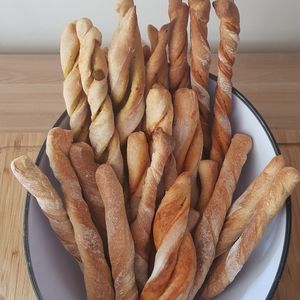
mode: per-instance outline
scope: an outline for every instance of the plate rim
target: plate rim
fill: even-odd
[[[290,241],[291,229],[292,216],[291,211],[291,199],[292,198],[288,197],[285,204],[286,212],[286,226],[284,242],[283,248],[278,268],[272,284],[270,289],[267,295],[266,300],[271,300],[274,295],[278,285],[284,269],[287,259]],[[30,252],[28,234],[28,220],[29,208],[31,200],[31,195],[28,191],[26,194],[23,223],[23,244],[25,252],[26,263],[29,276],[33,289],[37,298],[41,300],[43,299],[43,297],[40,290],[33,270]],[[232,94],[236,96],[247,106],[257,119],[267,135],[271,143],[276,155],[281,154],[279,147],[271,131],[271,130],[253,104],[240,92],[236,88],[232,87]],[[46,138],[39,152],[35,162],[38,166],[40,164],[42,156],[45,152],[46,148]],[[53,126],[52,128],[58,126],[67,116],[66,109],[60,116]],[[210,73],[209,78],[217,82],[217,76]]]

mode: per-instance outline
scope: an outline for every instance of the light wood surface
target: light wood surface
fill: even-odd
[[[65,108],[62,98],[62,77],[59,64],[59,57],[55,55],[0,55],[0,172],[1,176],[0,185],[0,299],[36,299],[29,280],[24,256],[23,243],[23,214],[25,199],[25,192],[12,176],[10,170],[10,161],[17,156],[26,153],[35,158],[46,136],[47,132]],[[300,53],[296,54],[239,54],[234,71],[234,84],[256,107],[263,116],[272,130],[279,144],[282,151],[292,165],[300,169]],[[288,258],[283,274],[274,298],[276,300],[293,300],[299,298],[300,266],[300,258],[299,254],[300,244],[300,188],[299,184],[292,198],[292,232]],[[212,70],[215,74],[216,62],[214,57]]]

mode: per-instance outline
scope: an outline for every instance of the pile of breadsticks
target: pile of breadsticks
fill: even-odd
[[[64,77],[63,92],[71,129],[53,128],[48,133],[46,149],[52,171],[61,187],[63,199],[40,169],[26,155],[15,159],[11,165],[13,172],[22,185],[35,197],[54,231],[66,249],[77,261],[83,271],[87,299],[192,299],[198,294],[197,299],[210,299],[222,292],[235,278],[261,239],[268,224],[281,208],[300,178],[299,171],[285,165],[283,156],[275,156],[238,199],[232,199],[244,164],[253,142],[248,135],[240,133],[232,137],[230,119],[232,103],[232,70],[239,40],[239,12],[233,0],[216,0],[212,5],[220,21],[220,42],[218,54],[218,78],[214,99],[210,99],[208,91],[210,60],[210,50],[207,38],[207,25],[211,8],[209,0],[190,0],[188,5],[179,0],[169,0],[169,22],[158,29],[151,25],[147,26],[150,47],[142,42],[133,0],[120,0],[117,5],[119,21],[108,48],[102,48],[100,31],[86,18],[68,24],[62,35],[60,54]],[[187,28],[190,18],[189,45]]]

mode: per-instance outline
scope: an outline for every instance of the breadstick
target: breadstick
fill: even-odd
[[[53,230],[67,251],[80,263],[81,261],[79,252],[74,235],[73,227],[65,210],[62,200],[46,175],[34,163],[28,156],[23,155],[15,159],[11,163],[11,169],[14,175],[23,186],[27,190],[35,197],[41,209],[48,219]]]
[[[101,238],[95,226],[92,221],[88,207],[82,196],[81,188],[74,170],[68,157],[69,152],[73,138],[72,131],[59,128],[54,128],[49,131],[47,138],[46,150],[53,173],[61,185],[65,200],[66,209],[73,227],[75,238],[83,265],[85,285],[88,299],[114,299],[114,293],[111,280],[111,273],[106,261],[104,254],[102,242]]]
[[[186,88],[182,88],[176,91],[174,101],[174,119],[173,132],[175,143],[174,156],[176,160],[176,164],[178,173],[187,169],[186,166],[189,166],[188,171],[192,171],[194,168],[198,168],[198,164],[201,157],[202,146],[201,143],[201,138],[200,141],[200,146],[198,146],[198,153],[193,153],[193,156],[188,156],[190,148],[193,143],[193,139],[197,137],[198,140],[198,134],[200,124],[198,102],[197,97],[194,91]],[[189,162],[193,160],[193,163]],[[199,141],[197,144],[199,145]],[[200,134],[201,136],[201,129]]]
[[[220,167],[230,144],[231,136],[231,127],[229,117],[232,105],[232,84],[231,80],[232,76],[232,68],[235,60],[237,48],[239,40],[239,34],[240,30],[239,23],[239,12],[233,0],[218,0],[213,3],[216,13],[220,20],[220,42],[218,54],[218,79],[215,93],[214,114],[214,118],[212,126],[210,159],[217,161]]]
[[[196,0],[189,0],[190,12],[190,18],[191,60],[191,83],[192,87],[196,92],[198,97],[199,103],[200,117],[203,134],[203,154],[205,158],[209,155],[210,145],[210,132],[209,128],[211,116],[210,98],[208,89],[209,87],[209,71],[211,59],[211,54],[209,45],[207,39],[207,24],[209,20],[210,8],[210,0],[204,0],[200,1]]]
[[[80,44],[76,30],[76,22],[72,22],[67,25],[61,36],[60,49],[60,53],[61,65],[64,77],[63,90],[63,94],[65,101],[67,112],[70,118],[70,128],[72,129],[74,136],[74,140],[82,141],[86,141],[88,137],[88,130],[90,122],[90,114],[86,96],[83,90],[77,60],[79,54]]]
[[[154,84],[150,90],[146,99],[146,130],[150,136],[156,128],[162,128],[165,133],[172,135],[173,128],[173,120],[174,114],[173,110],[172,97],[169,91],[162,86],[158,84]],[[164,191],[168,189],[174,182],[177,176],[176,166],[176,162],[172,153],[166,163],[165,168],[163,175],[163,179],[160,184],[158,194],[159,201],[163,197]]]
[[[166,162],[173,149],[173,142],[170,136],[165,133],[161,128],[157,128],[152,135],[152,147],[151,162],[149,167],[147,170],[141,198],[137,216],[135,220],[131,225],[131,229],[135,245],[135,249],[136,253],[135,258],[135,270],[136,278],[139,290],[141,290],[147,280],[148,274],[148,263],[150,242],[151,227],[154,216],[155,210],[157,187],[161,179]]]
[[[169,157],[167,162],[166,163],[163,175],[163,179],[162,181],[164,185],[164,192],[168,190],[173,184],[175,181],[177,177],[176,161],[173,154],[172,153]]]
[[[144,45],[143,48],[144,57],[144,61],[145,65],[146,65],[151,55],[151,50],[149,46],[148,45]]]
[[[83,142],[75,143],[71,145],[69,154],[72,165],[75,171],[81,186],[84,198],[88,204],[93,221],[102,239],[106,239],[106,231],[105,218],[104,205],[99,192],[97,185],[96,186],[95,174],[98,166],[94,159],[94,153],[91,147],[87,144]]]
[[[245,191],[232,205],[228,213],[218,241],[216,252],[216,257],[227,251],[239,237],[242,232],[249,222],[259,202],[267,198],[269,194],[269,188],[278,172],[285,166],[285,161],[282,155],[274,157],[261,173],[249,186]]]
[[[131,62],[130,71],[130,93],[119,113],[116,116],[116,127],[118,131],[120,138],[121,145],[125,143],[129,134],[135,130],[141,121],[144,114],[145,108],[144,94],[145,84],[145,68],[144,55],[140,33],[138,23],[136,23],[136,27],[134,35],[134,54]],[[133,0],[120,0],[118,3],[117,10],[119,13],[120,17],[125,16],[128,10],[134,6]]]
[[[226,155],[217,181],[212,196],[205,209],[202,217],[196,228],[194,239],[197,257],[197,268],[194,285],[188,298],[192,300],[202,285],[215,256],[216,245],[226,216],[227,211],[230,206],[232,200],[232,196],[235,190],[242,168],[247,158],[247,155],[251,148],[252,144],[251,138],[249,136],[242,134],[235,134]]]
[[[177,172],[188,171],[192,173],[192,191],[191,206],[194,207],[198,199],[197,171],[199,162],[202,155],[203,139],[199,116],[199,110],[197,96],[195,92],[191,89],[185,88],[181,88],[176,91],[174,97],[174,117],[173,134],[175,141],[174,155],[176,162]]]
[[[190,233],[186,232],[178,253],[178,257],[175,268],[169,283],[166,289],[162,295],[159,299],[163,300],[180,299],[182,300],[187,299],[191,288],[193,284],[194,278],[196,271],[196,253],[195,248],[192,237]]]
[[[198,222],[200,217],[200,213],[195,209],[194,208],[190,208],[188,220],[188,228],[191,233],[195,228]]]
[[[80,74],[84,90],[88,97],[88,101],[91,112],[91,124],[89,128],[89,137],[95,152],[97,162],[106,162],[111,163],[117,173],[119,180],[123,182],[123,160],[118,139],[118,134],[116,131],[114,123],[114,117],[111,100],[108,94],[108,68],[104,50],[100,48],[101,44],[101,34],[97,28],[95,28],[90,20],[84,18],[77,21],[76,26],[77,33],[80,41],[79,66]],[[114,160],[107,161],[113,155]]]
[[[201,291],[200,299],[211,299],[223,291],[234,279],[248,259],[255,248],[259,243],[267,226],[276,214],[277,214],[284,204],[286,199],[291,193],[300,179],[300,173],[295,169],[291,167],[285,167],[278,172],[269,188],[268,196],[259,202],[253,215],[249,223],[239,238],[230,249],[230,250],[220,257],[214,265],[205,282]]]
[[[173,109],[172,99],[171,95],[169,91],[163,87],[157,84],[155,84],[150,90],[146,99],[146,129],[148,134],[152,134],[156,128],[162,128],[165,133],[172,135],[172,127],[174,114]]]
[[[130,212],[131,222],[135,219],[137,214],[138,208],[142,194],[142,190],[144,183],[147,170],[150,164],[149,149],[147,140],[144,132],[140,131],[141,132],[135,132],[130,134],[128,138],[127,145],[127,156],[128,174],[129,180],[130,202]]]
[[[147,96],[149,91],[152,87],[154,83],[157,83],[157,75],[162,66],[162,65],[165,60],[166,47],[169,41],[170,36],[174,21],[170,22],[170,23],[163,25],[159,31],[158,36],[158,41],[156,46],[152,53],[152,54],[147,63],[146,68],[146,86],[145,95]]]
[[[131,7],[126,13],[120,20],[117,30],[114,32],[108,53],[109,80],[113,104],[116,109],[119,109],[126,92],[129,80],[129,74],[131,62],[133,56],[134,50],[134,41],[137,23],[137,20],[135,7]]]
[[[156,77],[156,82],[162,86],[169,90],[169,76],[168,74],[169,70],[167,54],[166,48],[163,53],[163,55],[159,69],[157,72]],[[150,41],[151,48],[151,52],[149,57],[150,59],[151,55],[154,51],[157,46],[158,42],[159,31],[154,26],[150,24],[147,28],[149,41]]]
[[[104,164],[99,166],[96,172],[96,180],[105,208],[106,223],[108,242],[109,255],[112,271],[112,275],[114,280],[115,294],[116,299],[138,299],[138,294],[135,281],[134,268],[134,245],[127,218],[125,207],[124,196],[122,187],[117,178],[111,166]]]
[[[159,299],[167,287],[170,280],[176,264],[178,251],[184,237],[187,227],[189,208],[190,204],[191,188],[190,186],[191,182],[189,173],[185,172],[178,176],[175,182],[172,186],[166,193],[156,213],[153,225],[153,236],[156,252],[153,272],[147,282],[141,294],[141,299]]]
[[[168,10],[170,21],[174,20],[174,24],[172,32],[170,38],[168,50],[169,50],[169,72],[170,90],[173,94],[178,88],[188,87],[189,83],[189,66],[187,60],[188,39],[187,38],[187,25],[189,12],[189,8],[187,4],[182,2],[182,0],[169,0],[169,6]]]
[[[197,208],[201,216],[203,216],[202,215],[209,200],[213,192],[219,173],[218,166],[217,162],[210,160],[200,160],[199,165],[198,171],[200,179],[200,193],[199,200],[197,206]]]

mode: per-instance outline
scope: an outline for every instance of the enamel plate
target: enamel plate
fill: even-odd
[[[86,299],[82,273],[72,258],[57,239],[46,218],[31,195],[27,194],[25,211],[24,232],[24,243],[29,273],[33,287],[39,299],[51,299],[78,300]],[[216,299],[221,300],[234,299],[249,300],[271,299],[275,291],[283,270],[287,254],[290,234],[291,218],[290,198],[283,209],[269,225],[262,240],[232,284],[221,294]],[[233,134],[238,132],[249,134],[253,140],[253,146],[243,170],[233,199],[237,198],[272,158],[280,152],[269,129],[261,117],[249,101],[235,89],[233,89],[233,108],[231,119]],[[41,149],[36,162],[39,166],[50,178],[55,187],[59,189],[59,185],[53,177],[46,154],[44,144]],[[68,118],[65,111],[54,126],[67,128]],[[215,77],[211,75],[210,84],[210,92],[212,97],[216,81]]]

